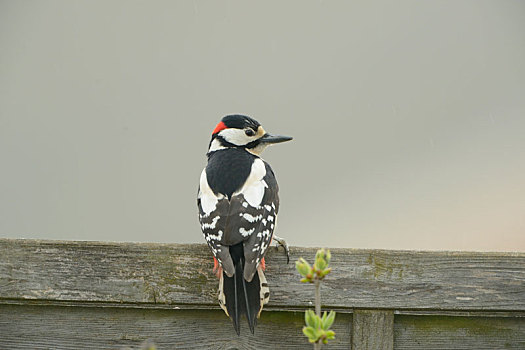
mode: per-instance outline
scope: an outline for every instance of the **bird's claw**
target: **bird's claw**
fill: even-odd
[[[281,245],[284,249],[286,256],[287,260],[287,264],[289,263],[290,259],[290,252],[289,247],[287,243],[283,238],[279,237],[274,234],[273,236],[273,240],[275,241],[277,249]]]

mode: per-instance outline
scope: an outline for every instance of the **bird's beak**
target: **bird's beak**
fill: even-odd
[[[294,138],[287,136],[277,135],[273,135],[266,133],[259,140],[261,143],[272,144],[284,142],[292,140]]]

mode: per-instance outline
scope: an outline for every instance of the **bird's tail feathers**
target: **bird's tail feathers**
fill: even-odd
[[[233,277],[229,277],[223,272],[220,277],[219,284],[219,303],[221,307],[232,320],[234,328],[238,335],[240,334],[240,321],[241,315],[245,315],[251,332],[254,333],[254,329],[263,307],[269,300],[269,290],[267,282],[261,267],[259,266],[251,282],[246,281],[243,276],[244,264],[244,257],[242,254],[240,259],[236,259],[233,253],[235,270]]]

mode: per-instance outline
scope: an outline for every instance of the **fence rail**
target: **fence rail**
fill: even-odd
[[[304,310],[312,305],[314,287],[300,283],[293,263],[287,264],[283,252],[271,249],[267,256],[267,276],[272,295],[253,336],[245,326],[238,338],[229,320],[217,306],[217,281],[212,272],[210,253],[205,245],[118,243],[0,239],[0,349],[121,349],[126,346],[136,347],[147,338],[152,339],[160,349],[273,349],[277,346],[287,349],[305,349],[307,345],[301,331]],[[333,271],[322,286],[323,307],[339,311],[334,327],[338,338],[328,349],[525,349],[525,253],[430,252],[345,249],[331,249]],[[301,256],[311,260],[315,254],[314,248],[291,247],[292,262]]]

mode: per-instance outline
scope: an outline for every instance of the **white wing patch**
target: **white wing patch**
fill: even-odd
[[[264,196],[265,190],[268,186],[263,179],[266,174],[266,168],[264,162],[259,158],[254,161],[252,165],[250,174],[240,191],[233,194],[237,194],[242,193],[246,201],[253,207],[259,207],[261,203]]]
[[[212,221],[211,223],[202,223],[201,228],[202,226],[202,230],[209,229],[215,229],[217,223],[220,218],[220,216],[216,216]]]
[[[242,236],[245,237],[249,236],[251,234],[255,231],[255,228],[254,228],[247,230],[245,228],[241,227],[240,229],[239,227],[239,234],[240,232]]]
[[[221,230],[219,230],[217,234],[218,235],[209,234],[205,236],[205,239],[209,242],[211,240],[220,241],[222,239],[223,231]]]
[[[206,169],[204,169],[201,174],[200,180],[200,184],[198,197],[201,201],[201,207],[204,214],[201,216],[204,218],[209,216],[211,212],[215,210],[219,199],[221,199],[225,196],[222,195],[216,196],[208,185],[206,173]]]
[[[263,218],[262,214],[255,216],[253,216],[248,213],[241,213],[238,215],[242,217],[246,220],[251,223],[261,220]]]
[[[257,237],[262,238],[263,234],[265,237],[263,238],[267,239],[269,238],[270,230],[266,229],[267,230],[262,231],[257,234]]]

